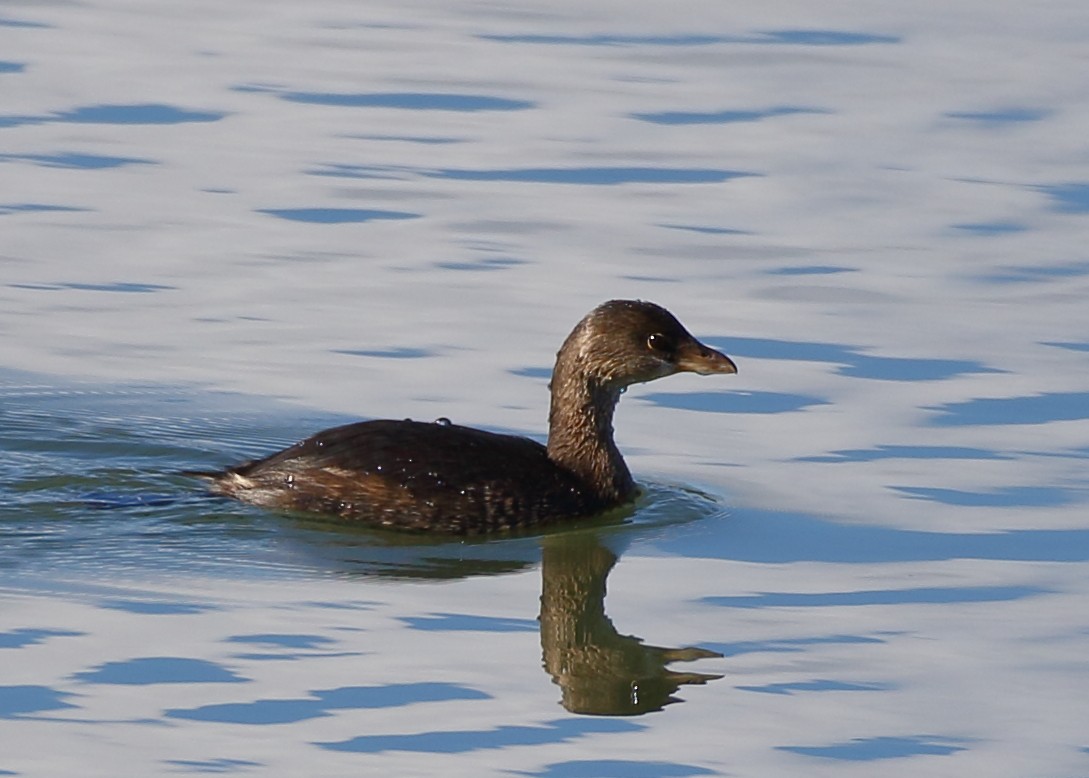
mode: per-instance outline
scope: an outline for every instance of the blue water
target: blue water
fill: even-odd
[[[165,104],[136,104],[132,105],[95,105],[81,106],[71,110],[39,116],[0,116],[0,127],[13,127],[51,123],[96,124],[125,125],[134,124],[168,125],[195,122],[210,122],[222,120],[226,114],[211,112],[189,111]]]
[[[534,776],[881,775],[1079,776],[1089,774],[1089,522],[1089,310],[1086,306],[1083,8],[1072,0],[1036,7],[971,2],[930,8],[728,5],[500,6],[460,3],[137,5],[12,5],[0,13],[0,334],[0,776],[239,774]],[[212,497],[181,471],[219,467],[269,453],[319,429],[360,418],[440,418],[543,439],[551,362],[563,337],[587,310],[613,296],[656,300],[741,367],[737,377],[678,377],[628,391],[616,416],[617,439],[645,493],[633,507],[546,532],[470,540],[407,536],[270,512]]]

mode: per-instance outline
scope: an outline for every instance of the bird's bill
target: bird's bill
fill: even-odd
[[[738,372],[737,366],[730,357],[693,339],[690,345],[682,350],[676,363],[680,372],[691,372],[701,375],[724,374],[734,374]]]

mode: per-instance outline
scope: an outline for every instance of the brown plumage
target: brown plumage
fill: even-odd
[[[383,420],[356,423],[326,430],[271,456],[214,473],[194,473],[211,481],[214,492],[259,505],[305,511],[392,528],[470,534],[537,525],[595,514],[630,501],[638,490],[613,439],[612,418],[621,393],[627,386],[680,372],[735,373],[737,368],[727,356],[698,342],[667,310],[648,302],[616,300],[602,304],[580,321],[559,350],[552,378],[548,447],[528,439],[449,424]]]

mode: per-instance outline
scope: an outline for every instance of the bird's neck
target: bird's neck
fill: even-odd
[[[636,492],[634,481],[613,439],[613,415],[622,390],[594,380],[576,365],[570,363],[561,352],[552,376],[549,424],[548,455],[551,460],[577,475],[608,504],[620,504],[633,498]]]

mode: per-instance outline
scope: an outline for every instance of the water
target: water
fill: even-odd
[[[0,485],[0,773],[26,776],[217,773],[596,776],[905,775],[1083,776],[1089,773],[1088,724],[1089,418],[1084,53],[1088,19],[1077,2],[931,4],[898,8],[851,4],[655,4],[321,3],[132,4],[104,2],[0,6]],[[737,359],[739,376],[673,378],[627,392],[617,415],[618,441],[647,493],[635,508],[560,531],[462,543],[346,528],[209,498],[179,471],[219,466],[266,453],[323,427],[362,417],[440,419],[541,436],[551,358],[564,335],[585,311],[608,297],[643,297],[667,305],[702,339]]]

